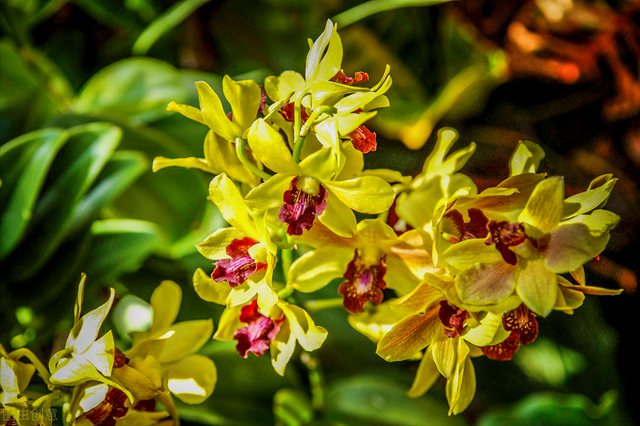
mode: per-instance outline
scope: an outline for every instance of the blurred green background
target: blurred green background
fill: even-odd
[[[394,84],[389,94],[392,107],[380,113],[369,126],[378,133],[378,150],[366,156],[367,166],[397,169],[407,175],[417,173],[433,145],[435,129],[448,125],[459,130],[461,147],[475,140],[479,148],[464,170],[483,189],[507,177],[508,156],[521,138],[539,143],[548,152],[540,171],[566,176],[567,194],[585,189],[592,178],[608,172],[619,178],[607,208],[623,217],[603,255],[586,266],[589,284],[626,290],[620,297],[590,297],[573,316],[556,313],[540,321],[540,337],[508,363],[475,359],[478,386],[474,402],[461,416],[448,417],[443,381],[418,400],[405,397],[418,362],[387,363],[375,355],[375,345],[351,329],[341,308],[313,314],[316,323],[329,329],[329,338],[313,360],[294,361],[283,379],[272,372],[268,357],[241,359],[232,345],[213,341],[200,352],[212,357],[218,368],[219,383],[211,398],[200,406],[179,406],[186,425],[507,425],[634,425],[637,419],[637,289],[640,146],[640,5],[632,1],[520,0],[418,1],[280,0],[230,1],[182,0],[0,0],[0,237],[0,341],[9,349],[27,346],[45,359],[62,346],[71,324],[75,289],[82,271],[88,275],[85,311],[105,301],[109,286],[116,287],[119,299],[129,293],[146,300],[161,280],[171,279],[182,285],[184,296],[179,319],[219,318],[221,308],[200,300],[191,287],[191,276],[198,266],[210,271],[212,265],[195,251],[194,244],[225,223],[205,196],[210,176],[195,170],[167,169],[152,175],[150,165],[154,156],[176,157],[201,156],[206,127],[164,110],[170,101],[198,105],[194,82],[204,80],[219,92],[223,75],[261,81],[288,68],[303,72],[308,39],[319,36],[328,17],[338,23],[345,54],[343,66],[348,75],[365,70],[375,82],[390,63]],[[310,386],[321,379],[321,409],[313,411]],[[331,284],[316,297],[336,297],[337,283]]]

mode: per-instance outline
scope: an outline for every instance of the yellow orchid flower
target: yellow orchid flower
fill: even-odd
[[[277,295],[272,287],[272,278],[276,260],[277,249],[271,238],[266,222],[265,212],[253,212],[246,206],[238,188],[224,173],[213,179],[209,187],[209,196],[231,227],[218,229],[197,246],[198,251],[208,259],[215,260],[215,268],[210,277],[199,268],[194,275],[194,286],[197,293],[203,300],[231,306],[245,303],[257,295],[260,306],[266,309],[276,303]]]
[[[262,120],[257,120],[248,133],[248,142],[256,157],[268,168],[277,173],[246,194],[245,201],[249,207],[262,211],[279,208],[279,220],[288,225],[287,234],[297,236],[311,228],[316,218],[334,232],[341,236],[352,237],[356,229],[356,221],[353,210],[364,213],[378,214],[388,209],[396,195],[390,185],[378,176],[361,176],[344,180],[338,180],[343,165],[330,148],[323,148],[308,156],[298,164],[294,160],[291,152],[280,134],[272,127]]]
[[[193,354],[209,340],[213,332],[213,323],[211,319],[203,320],[196,320],[174,323],[179,311],[182,298],[182,291],[179,285],[171,281],[163,281],[154,291],[149,302],[153,312],[153,320],[150,328],[145,331],[132,333],[132,347],[124,353],[129,362],[114,371],[114,376],[137,396],[136,401],[156,396],[164,397],[168,391],[187,404],[198,404],[207,399],[213,391],[217,380],[217,373],[215,365],[211,359],[202,355]]]
[[[379,341],[377,347],[377,354],[387,361],[398,361],[416,358],[420,351],[425,350],[413,384],[408,393],[410,397],[418,397],[425,393],[441,374],[447,379],[446,394],[450,406],[449,414],[458,414],[466,409],[475,395],[476,384],[474,368],[469,356],[482,355],[478,347],[495,345],[505,340],[509,334],[502,326],[502,316],[490,313],[472,314],[455,306],[446,297],[443,291],[453,286],[452,281],[427,273],[424,281],[409,294],[390,302],[391,309],[404,313],[405,317],[394,325]]]
[[[132,405],[123,392],[116,388],[110,387],[102,383],[94,382],[83,388],[79,397],[78,409],[74,416],[76,426],[110,425],[117,426],[150,426],[159,425],[161,421],[166,419],[170,414],[166,411],[159,412],[136,409],[136,406]]]
[[[52,420],[52,414],[50,410],[52,400],[59,398],[60,391],[56,391],[52,394],[44,395],[34,401],[28,399],[25,394],[33,376],[36,370],[36,365],[29,363],[24,363],[18,360],[24,352],[18,350],[8,354],[4,347],[0,343],[0,419],[4,420],[7,425],[30,426],[51,426]]]
[[[320,225],[298,240],[316,247],[299,258],[293,263],[288,276],[288,285],[301,292],[313,292],[320,289],[336,278],[343,277],[347,280],[341,284],[338,291],[344,298],[343,302],[345,309],[352,313],[363,313],[365,302],[372,302],[378,306],[382,301],[383,291],[387,286],[404,295],[413,290],[425,272],[433,270],[430,253],[431,247],[431,237],[421,230],[413,230],[399,236],[387,225],[379,219],[369,219],[359,222],[354,237],[346,238],[332,234],[328,229]]]
[[[113,335],[110,330],[98,339],[100,329],[110,310],[115,296],[115,290],[111,287],[109,299],[104,304],[80,317],[82,307],[86,275],[83,274],[79,285],[74,314],[74,325],[66,341],[65,348],[55,353],[49,361],[49,368],[51,372],[50,382],[54,384],[72,386],[93,380],[120,388],[132,398],[126,389],[110,378],[114,364],[115,347]]]
[[[261,310],[255,298],[247,304],[240,306],[227,307],[221,317],[219,327],[214,336],[218,340],[226,341],[237,340],[236,351],[245,358],[252,352],[257,356],[263,355],[266,351],[270,351],[272,365],[277,374],[284,375],[287,365],[293,354],[297,341],[304,350],[311,351],[318,349],[322,345],[328,334],[326,329],[316,325],[311,317],[304,309],[282,300],[267,310]]]
[[[254,82],[250,80],[235,81],[226,75],[223,79],[223,92],[230,105],[232,110],[229,114],[225,113],[220,99],[213,89],[204,81],[195,82],[200,104],[199,109],[192,106],[179,104],[171,101],[166,110],[178,112],[188,118],[208,126],[210,130],[205,137],[204,146],[204,159],[195,157],[175,159],[169,159],[162,157],[155,157],[152,170],[155,172],[164,168],[174,166],[199,169],[214,174],[225,172],[235,180],[249,184],[254,186],[258,181],[257,176],[249,171],[238,157],[237,152],[236,140],[244,138],[247,130],[256,118],[258,113],[264,109],[264,98],[260,87]]]

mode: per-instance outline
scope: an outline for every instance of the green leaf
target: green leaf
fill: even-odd
[[[133,151],[117,151],[111,158],[100,175],[98,176],[96,184],[82,200],[75,210],[72,219],[73,224],[69,232],[71,233],[80,228],[89,225],[91,221],[95,220],[102,209],[121,194],[138,178],[148,169],[149,163],[148,159],[141,153]]]
[[[76,98],[73,109],[76,113],[97,116],[108,117],[120,122],[132,125],[138,125],[168,116],[166,108],[170,101],[181,103],[186,101],[188,94],[184,86],[182,74],[169,63],[157,59],[147,58],[127,58],[105,67],[89,79]]]
[[[22,242],[7,260],[9,270],[8,275],[12,281],[20,281],[37,273],[51,256],[67,234],[72,223],[73,214],[82,197],[97,177],[120,141],[121,131],[118,127],[104,123],[94,123],[73,128],[67,131],[68,139],[51,166],[43,192],[34,211],[33,218]]]
[[[407,386],[392,379],[382,376],[363,376],[345,378],[330,384],[327,390],[327,402],[326,419],[330,421],[339,421],[351,425],[404,426],[431,426],[466,425],[463,417],[447,416],[447,408],[441,401],[431,398],[427,395],[421,398],[413,399],[406,395]]]
[[[274,396],[273,409],[276,425],[287,426],[300,426],[305,425],[313,420],[314,414],[309,397],[301,391],[295,389],[285,388],[279,390]]]
[[[67,133],[60,129],[42,129],[22,136],[0,147],[0,178],[3,184],[0,190],[0,233],[3,237],[0,241],[0,259],[6,257],[15,247],[22,237],[31,218],[36,199],[44,182],[45,177],[55,156],[67,139]]]
[[[177,26],[196,10],[210,0],[184,0],[175,4],[168,9],[151,23],[138,37],[132,48],[133,55],[144,55],[155,42],[172,29]]]
[[[602,397],[600,402],[597,406],[587,396],[580,394],[562,394],[555,392],[541,392],[530,395],[515,405],[505,409],[494,409],[482,415],[477,424],[481,426],[505,426],[514,424],[532,426],[571,426],[620,424],[620,420],[610,415],[612,407],[618,396],[616,391],[608,391]]]
[[[90,254],[85,265],[86,272],[89,277],[94,276],[103,278],[110,277],[115,277],[125,272],[131,272],[139,268],[143,261],[151,254],[161,238],[161,231],[154,224],[144,221],[128,219],[110,219],[94,222],[90,230],[94,237]]]
[[[372,0],[358,5],[352,8],[342,12],[334,17],[333,20],[342,28],[375,14],[388,11],[406,7],[419,7],[430,6],[450,1],[451,0]]]

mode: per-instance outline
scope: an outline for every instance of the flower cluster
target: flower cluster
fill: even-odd
[[[584,192],[565,198],[563,178],[537,172],[544,153],[535,143],[520,141],[510,160],[510,175],[498,185],[479,192],[471,178],[459,172],[476,148],[474,143],[449,155],[458,134],[452,129],[439,130],[437,143],[419,175],[410,178],[390,169],[364,169],[364,154],[376,150],[376,135],[364,125],[389,103],[385,94],[392,84],[388,65],[376,85],[364,87],[370,76],[360,71],[350,78],[341,67],[343,50],[336,26],[329,20],[322,34],[310,45],[304,76],[291,70],[266,78],[262,86],[250,80],[237,81],[225,76],[222,89],[232,111],[225,111],[217,94],[204,82],[196,83],[201,108],[171,103],[167,108],[210,127],[204,142],[204,158],[154,159],[154,172],[170,166],[196,168],[213,174],[208,195],[230,227],[218,229],[197,246],[198,251],[213,262],[210,270],[197,269],[193,278],[195,290],[202,299],[226,306],[213,338],[235,342],[240,357],[269,353],[276,373],[283,375],[298,343],[306,352],[320,348],[328,331],[314,323],[298,293],[314,293],[337,279],[341,305],[350,313],[349,323],[377,344],[377,353],[387,361],[422,359],[410,395],[418,396],[427,391],[439,376],[444,376],[451,415],[462,412],[474,397],[476,386],[472,357],[483,356],[497,360],[510,360],[521,346],[533,343],[538,333],[538,320],[556,310],[571,313],[582,304],[585,294],[609,295],[620,292],[586,285],[583,265],[603,252],[619,217],[603,208],[616,181],[610,174],[594,179]],[[284,283],[275,279],[279,267]]]
[[[153,319],[149,330],[133,333],[131,347],[123,352],[115,346],[114,337],[111,329],[98,338],[101,329],[114,302],[115,290],[111,289],[109,299],[101,306],[81,316],[86,276],[82,276],[78,291],[74,312],[74,323],[64,348],[54,353],[46,368],[32,352],[24,348],[9,353],[0,344],[2,417],[9,424],[23,426],[47,426],[52,424],[51,404],[66,401],[62,420],[68,425],[126,426],[131,425],[150,426],[158,424],[179,425],[179,418],[171,395],[189,404],[200,404],[212,394],[217,379],[215,365],[210,358],[193,353],[208,341],[213,331],[212,320],[194,320],[174,324],[181,302],[181,289],[175,282],[163,281],[154,292],[148,309],[153,312]],[[32,401],[26,397],[27,388],[36,370],[52,392]],[[156,411],[156,400],[162,403],[166,411]],[[20,362],[21,357],[27,357],[31,363]]]

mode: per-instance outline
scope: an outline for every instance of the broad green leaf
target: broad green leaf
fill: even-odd
[[[465,420],[459,416],[447,416],[446,405],[441,401],[428,395],[417,399],[413,399],[406,395],[406,385],[391,378],[378,375],[359,375],[341,379],[330,384],[327,390],[327,402],[326,419],[340,424],[357,425],[400,426],[461,426],[466,424]]]
[[[309,398],[305,393],[300,390],[285,388],[280,390],[274,395],[273,410],[276,423],[282,426],[301,426],[310,423],[314,417],[314,411]]]
[[[118,127],[104,123],[93,123],[68,130],[69,138],[51,166],[45,189],[39,200],[33,215],[33,219],[23,241],[6,261],[11,260],[9,275],[13,281],[23,280],[37,273],[51,256],[67,234],[72,223],[73,214],[85,192],[89,189],[110,157],[120,141],[121,132]]]
[[[139,268],[144,260],[149,256],[160,242],[161,238],[161,232],[155,224],[139,220],[123,219],[110,219],[94,222],[92,226],[93,239],[92,248],[86,263],[86,271],[88,276],[107,277],[116,277],[125,272],[132,272]]]
[[[67,133],[60,129],[43,129],[22,136],[0,147],[0,178],[2,182],[0,189],[0,233],[3,237],[0,241],[0,259],[6,257],[15,247],[24,233],[31,218],[38,194],[39,194],[50,166],[55,156],[67,139]]]
[[[71,233],[90,224],[91,221],[97,218],[101,210],[120,195],[148,169],[148,160],[143,154],[133,151],[116,151],[96,180],[97,182],[82,200],[75,210],[72,219],[73,224],[69,232]]]
[[[184,87],[181,73],[168,63],[157,59],[147,58],[127,58],[105,67],[89,79],[76,98],[73,109],[77,113],[95,116],[110,117],[119,122],[126,123],[134,126],[153,121],[170,115],[166,111],[167,105],[172,101],[179,103],[184,102],[187,97],[187,92]]]

